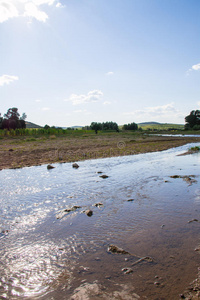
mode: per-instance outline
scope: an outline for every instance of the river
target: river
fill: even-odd
[[[161,152],[119,157],[80,161],[78,169],[72,168],[72,163],[56,164],[54,169],[48,171],[46,165],[12,170],[0,170],[0,299],[132,299],[179,299],[179,295],[197,275],[197,269],[200,264],[200,255],[194,250],[199,244],[200,214],[200,153],[184,156],[177,156],[197,144],[191,144]],[[107,250],[111,244],[124,249],[131,254],[113,254]],[[149,256],[153,261],[142,260],[138,262],[139,258]],[[92,216],[87,216],[86,210],[92,210]],[[109,176],[105,179],[101,178],[101,174]],[[174,175],[179,175],[179,178],[170,178]],[[67,210],[74,207],[72,211]]]

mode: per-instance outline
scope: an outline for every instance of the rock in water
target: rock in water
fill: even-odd
[[[78,167],[79,169],[79,165],[77,163],[73,163],[72,166],[72,167],[77,169]]]
[[[99,207],[103,206],[103,204],[99,202],[99,203],[94,204],[95,207]]]
[[[110,245],[108,248],[108,251],[112,253],[121,254],[129,254],[130,256],[130,253],[121,248],[119,248],[119,247],[114,245]]]
[[[110,176],[104,175],[100,175],[102,176],[98,176],[104,179],[108,178]]]
[[[53,166],[49,164],[48,166],[47,164],[47,169],[49,170],[55,168],[54,166],[53,168]]]
[[[87,210],[86,209],[85,214],[90,217],[93,215],[93,211],[91,210]]]

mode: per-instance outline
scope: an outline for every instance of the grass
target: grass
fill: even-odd
[[[191,147],[189,150],[189,151],[196,152],[200,151],[200,147],[198,146],[194,146],[196,147]]]
[[[165,131],[182,130],[180,131],[184,130],[184,125],[180,124],[174,124],[165,123],[161,124],[140,124],[139,127],[143,129],[141,130],[148,130],[146,131],[150,130],[155,131],[153,130],[159,131],[163,131],[163,130]]]

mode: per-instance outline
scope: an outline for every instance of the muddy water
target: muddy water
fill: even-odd
[[[2,170],[0,174],[0,299],[168,299],[179,299],[179,295],[197,275],[197,268],[200,264],[200,256],[194,249],[198,246],[200,236],[200,154],[177,156],[187,150],[192,144],[162,152],[79,162],[80,168],[74,170],[71,163],[54,165],[56,168],[48,171],[45,166],[26,168],[15,170]],[[111,243],[131,253],[126,255],[114,254],[107,251]],[[171,178],[170,175],[194,175],[189,182],[184,178]],[[135,264],[139,258],[150,256],[154,261],[144,261]],[[81,207],[68,213],[62,211],[76,205]],[[90,209],[94,212],[90,218],[83,212]],[[101,179],[99,172],[108,175],[108,179]],[[132,271],[129,275],[122,271],[125,267]],[[104,205],[97,207],[93,205],[100,202]],[[199,221],[188,222],[195,219]]]

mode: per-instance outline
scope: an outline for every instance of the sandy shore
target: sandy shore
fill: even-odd
[[[152,136],[124,134],[110,133],[101,135],[87,134],[77,137],[76,135],[56,137],[57,136],[41,137],[17,137],[11,138],[5,137],[0,140],[0,169],[13,168],[18,168],[46,164],[72,162],[81,160],[129,155],[166,150],[173,147],[177,147],[189,143],[196,142],[200,142],[200,137],[178,137],[172,136],[168,137],[160,136]]]

